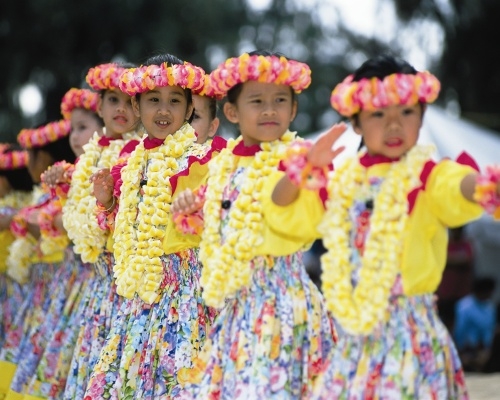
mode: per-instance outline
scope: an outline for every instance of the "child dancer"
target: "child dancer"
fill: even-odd
[[[5,338],[5,333],[9,330],[14,318],[23,298],[22,286],[7,276],[7,265],[6,261],[10,246],[15,238],[10,229],[10,224],[15,213],[21,208],[30,204],[32,195],[32,190],[33,182],[27,169],[28,157],[28,153],[24,150],[20,150],[14,145],[1,143],[0,146],[0,349]]]
[[[433,297],[445,265],[448,226],[460,226],[480,216],[484,205],[489,208],[500,206],[500,169],[490,169],[487,176],[477,175],[468,156],[462,155],[458,161],[444,160],[437,163],[431,160],[433,147],[416,145],[427,103],[431,103],[437,98],[440,87],[439,81],[429,72],[418,72],[406,62],[390,56],[382,56],[367,61],[333,91],[331,99],[333,107],[342,115],[350,118],[355,131],[362,136],[366,149],[339,167],[332,175],[328,183],[328,199],[325,212],[320,201],[299,187],[314,169],[330,163],[333,158],[331,148],[336,139],[345,129],[344,125],[336,126],[310,149],[300,148],[290,156],[286,177],[280,177],[272,195],[275,206],[272,214],[272,228],[308,240],[321,235],[328,252],[322,257],[323,289],[329,307],[344,332],[324,374],[317,384],[316,399],[402,399],[467,399],[467,395],[462,368],[450,335],[437,315]],[[297,215],[309,217],[298,220]]]
[[[202,278],[203,296],[207,304],[221,309],[210,332],[200,364],[200,382],[186,390],[186,398],[235,399],[257,398],[268,399],[298,399],[309,395],[311,388],[334,344],[334,329],[318,289],[309,278],[302,262],[302,241],[276,234],[266,225],[267,209],[262,193],[263,184],[270,174],[277,169],[287,147],[297,137],[288,129],[297,112],[297,94],[310,85],[310,70],[307,65],[270,52],[254,52],[229,59],[211,73],[211,84],[229,99],[224,106],[225,117],[231,122],[239,126],[241,136],[237,139],[229,141],[227,148],[216,158],[210,162],[210,175],[204,196],[194,196],[189,190],[180,196],[174,205],[174,211],[182,215],[203,207],[204,228],[200,248],[200,259],[203,263]]]
[[[197,256],[198,235],[181,235],[174,229],[170,211],[171,201],[185,188],[195,188],[204,182],[207,170],[206,165],[219,141],[212,141],[212,147],[197,144],[194,130],[189,123],[193,110],[191,90],[200,90],[204,83],[203,69],[182,61],[171,55],[151,57],[143,67],[128,70],[122,75],[120,88],[131,96],[134,111],[140,118],[147,135],[132,153],[115,181],[118,198],[114,196],[113,188],[105,185],[110,175],[96,174],[94,181],[94,192],[97,199],[108,212],[118,209],[116,217],[114,235],[115,275],[118,294],[125,298],[101,352],[100,358],[93,370],[85,395],[85,399],[118,398],[144,399],[175,398],[180,386],[189,375],[211,319],[210,312],[202,302],[199,283],[200,267]]]
[[[73,332],[78,324],[71,319],[80,312],[78,308],[81,303],[81,294],[91,278],[91,270],[82,264],[80,259],[74,255],[65,231],[61,227],[61,208],[67,194],[68,186],[64,185],[56,190],[52,190],[42,183],[42,188],[50,195],[48,201],[38,209],[37,224],[40,230],[39,248],[41,253],[48,256],[62,250],[64,254],[64,260],[53,276],[49,288],[49,304],[44,316],[43,322],[29,338],[29,343],[23,347],[17,369],[7,399],[14,398],[22,393],[31,398],[36,398],[39,394],[44,397],[43,391],[39,392],[39,386],[55,376],[54,380],[59,380],[58,371],[62,368],[57,364],[62,361],[66,364],[64,374],[66,373],[76,338]],[[71,131],[69,135],[69,144],[74,154],[68,162],[64,160],[54,164],[64,166],[70,176],[72,166],[75,156],[81,155],[82,147],[95,130],[102,130],[102,122],[96,113],[98,101],[97,94],[89,90],[72,88],[64,95],[61,104],[61,112],[64,118],[69,119],[71,124]],[[32,388],[34,380],[36,391]]]
[[[220,123],[220,121],[217,115],[217,102],[216,98],[207,94],[193,94],[193,107],[194,105],[193,118],[191,125],[195,130],[197,137],[197,143],[201,144],[212,140],[216,133]]]
[[[0,367],[1,375],[0,396],[6,394],[15,375],[19,385],[13,386],[12,396],[23,392],[23,385],[33,370],[29,374],[30,365],[25,369],[17,365],[28,360],[34,349],[33,339],[43,337],[40,327],[45,319],[51,303],[51,285],[64,257],[64,248],[53,248],[51,252],[42,252],[41,247],[39,217],[43,208],[48,205],[50,198],[49,194],[36,187],[33,194],[32,205],[23,208],[15,215],[10,227],[16,238],[9,249],[8,263],[8,274],[18,282],[25,284],[25,296],[0,352]],[[18,136],[18,143],[29,152],[28,170],[34,183],[40,183],[40,174],[52,164],[63,159],[74,161],[74,155],[69,145],[70,121],[62,120],[33,129],[23,129]]]

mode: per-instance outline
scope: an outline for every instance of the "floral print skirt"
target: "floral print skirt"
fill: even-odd
[[[18,310],[23,301],[24,297],[23,287],[11,278],[5,273],[0,273],[0,348],[2,347],[6,334],[10,329],[13,323]]]
[[[2,384],[0,388],[0,396],[7,394],[13,379],[18,369],[18,363],[21,361],[24,354],[28,353],[28,348],[33,348],[31,338],[36,338],[40,328],[43,324],[51,303],[51,285],[55,275],[61,267],[61,263],[35,263],[30,266],[30,276],[28,282],[24,287],[25,296],[18,308],[17,312],[9,329],[6,333],[5,341],[0,352],[0,370],[3,376],[0,380]]]
[[[234,299],[228,300],[214,322],[199,362],[201,370],[199,383],[189,386],[182,395],[185,399],[294,399],[309,398],[312,386],[335,346],[336,335],[332,319],[326,309],[322,295],[306,273],[300,252],[286,257],[257,257],[254,261],[254,271],[251,286],[239,292]]]
[[[84,310],[84,294],[89,286],[95,281],[94,271],[89,264],[83,264],[79,256],[68,250],[66,259],[67,265],[71,266],[72,274],[68,277],[69,291],[63,309],[48,341],[26,392],[29,396],[49,399],[59,399],[64,389],[79,331]]]
[[[138,297],[124,300],[101,352],[99,360],[93,370],[84,398],[85,400],[98,399],[168,399],[175,398],[184,384],[189,380],[199,352],[204,341],[214,313],[203,305],[199,281],[200,267],[197,256],[197,249],[190,249],[182,252],[162,256],[164,276],[161,286],[161,294],[155,303],[151,305],[146,304]]]
[[[111,328],[113,321],[119,310],[124,298],[116,294],[116,287],[114,283],[112,270],[114,262],[113,254],[105,250],[94,265],[96,277],[86,289],[83,295],[84,301],[84,308],[82,312],[82,322],[79,328],[76,345],[74,349],[65,389],[62,398],[66,400],[79,400],[84,398],[85,390],[93,368],[98,360],[106,338]]]
[[[399,296],[392,298],[389,308],[390,316],[388,322],[379,326],[370,336],[362,336],[345,334],[340,336],[339,342],[323,375],[317,382],[314,399],[326,400],[337,399],[359,400],[372,399],[418,399],[461,400],[468,399],[464,375],[456,349],[448,332],[436,313],[433,294],[418,296]]]

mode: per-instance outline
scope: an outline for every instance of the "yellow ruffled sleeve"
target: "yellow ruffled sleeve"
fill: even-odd
[[[476,173],[474,169],[468,166],[459,164],[450,160],[446,160],[441,162],[435,166],[430,175],[426,185],[425,194],[428,199],[428,203],[432,213],[445,225],[451,227],[460,226],[480,217],[483,212],[482,207],[477,204],[466,199],[462,194],[460,189],[461,183],[465,176]]]
[[[7,270],[7,265],[6,263],[9,252],[10,245],[14,242],[15,238],[11,231],[8,229],[0,231],[0,273],[4,274]]]
[[[325,211],[323,204],[317,192],[304,189],[301,190],[297,199],[291,204],[284,207],[276,205],[272,200],[272,194],[276,185],[284,175],[284,172],[276,171],[266,181],[263,191],[263,200],[264,215],[268,229],[278,234],[284,239],[304,244],[312,242],[320,237],[317,227]]]

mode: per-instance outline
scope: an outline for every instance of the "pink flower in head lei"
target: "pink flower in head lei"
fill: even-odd
[[[369,79],[365,77],[359,81],[353,81],[353,75],[349,75],[345,80],[336,86],[332,92],[331,99],[331,106],[343,116],[350,117],[362,110],[372,111],[379,108],[387,107],[393,105],[413,105],[419,102],[426,103],[430,103],[434,102],[438,95],[440,90],[440,82],[435,76],[428,72],[418,72],[415,74],[405,74],[397,73],[386,76],[383,80],[374,77]]]
[[[231,88],[238,84],[253,80],[258,82],[280,84],[289,86],[297,93],[299,93],[310,85],[311,81],[311,71],[308,65],[294,60],[289,60],[285,57],[256,55],[251,55],[245,53],[238,57],[228,59],[210,74],[210,84],[213,90],[218,97],[224,97]]]
[[[179,86],[185,89],[190,89],[194,92],[202,90],[205,83],[205,73],[203,69],[184,61],[184,64],[176,64],[169,66],[167,62],[159,65],[142,66],[138,68],[134,68],[126,69],[121,78],[119,86],[121,90],[131,96],[149,91],[157,87],[174,86]]]
[[[70,120],[64,119],[63,120],[52,122],[38,128],[32,129],[24,129],[19,132],[17,139],[18,143],[24,148],[26,149],[42,147],[49,143],[54,142],[64,137],[68,136],[71,130],[71,124]]]
[[[70,119],[72,111],[76,108],[81,108],[95,112],[96,112],[98,107],[99,97],[98,93],[92,91],[87,89],[82,89],[72,88],[64,95],[61,104],[61,113],[65,119]]]
[[[27,167],[28,163],[28,155],[27,151],[23,150],[19,150],[7,151],[12,147],[8,144],[0,144],[0,170],[12,170]]]
[[[120,67],[114,63],[108,63],[106,64],[102,64],[89,69],[86,77],[86,81],[90,86],[93,89],[97,91],[104,90],[114,89],[118,89],[119,87],[121,76],[126,69],[127,68]]]

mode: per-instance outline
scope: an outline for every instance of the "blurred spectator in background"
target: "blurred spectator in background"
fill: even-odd
[[[495,288],[495,280],[489,277],[483,277],[475,280],[473,284],[472,293],[459,300],[456,305],[453,335],[465,371],[481,371],[489,358],[492,348],[493,338],[495,334],[496,326],[496,308],[491,298]]]
[[[308,274],[311,279],[317,286],[321,291],[321,263],[320,258],[322,254],[326,252],[326,250],[321,240],[318,239],[314,242],[309,250],[305,252],[303,258],[305,267]]]
[[[442,280],[438,288],[436,293],[438,297],[438,310],[440,317],[450,332],[453,332],[453,328],[455,308],[457,301],[471,292],[472,284],[474,273],[474,252],[472,242],[464,236],[464,227],[458,227],[449,229],[449,239],[447,256],[447,260]]]

